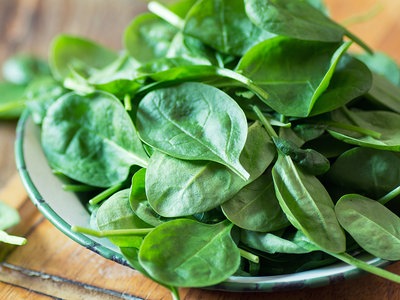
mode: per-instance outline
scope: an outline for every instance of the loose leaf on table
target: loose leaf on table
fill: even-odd
[[[363,249],[377,257],[389,260],[400,260],[400,218],[383,205],[376,201],[360,195],[350,194],[342,197],[337,203],[335,208],[336,214],[340,223],[344,228],[356,241]]]
[[[266,173],[258,178],[254,181],[243,188],[230,200],[222,204],[222,209],[227,218],[238,227],[253,231],[268,232],[281,229],[289,225],[289,223],[276,198],[271,173]]]
[[[0,82],[0,119],[15,119],[19,117],[24,109],[26,104],[25,93],[25,86],[19,85],[13,83],[7,82]]]
[[[243,0],[200,0],[191,9],[186,17],[183,31],[186,34],[195,37],[203,42],[207,45],[223,53],[241,56],[252,46],[266,39],[270,38],[274,35],[259,28],[253,24],[247,16],[245,12]]]
[[[1,201],[0,202],[0,230],[4,230],[16,225],[20,222],[20,217],[17,210],[16,209]]]
[[[361,147],[356,147],[345,152],[336,159],[326,177],[330,181],[343,188],[365,194],[373,198],[379,198],[391,191],[395,188],[400,185],[400,153]]]
[[[59,35],[53,40],[50,51],[49,64],[54,77],[58,80],[62,80],[70,74],[72,69],[78,70],[90,74],[91,69],[99,69],[104,67],[113,62],[118,56],[115,52],[90,40],[75,36],[65,35]]]
[[[152,226],[141,220],[133,211],[130,206],[129,198],[130,190],[126,189],[117,192],[104,202],[102,204],[97,211],[96,218],[97,226],[99,230],[108,230],[131,229],[151,228]],[[135,247],[139,248],[143,238],[142,236],[126,235],[128,236],[112,236],[108,237],[113,243],[120,247]]]
[[[185,287],[196,287],[209,286],[220,282],[226,279],[230,276],[238,269],[240,261],[240,255],[239,250],[231,238],[230,232],[233,225],[227,221],[212,225],[204,224],[192,220],[184,219],[180,219],[167,222],[157,227],[145,237],[139,252],[139,261],[141,265],[151,277],[166,285]]]
[[[275,188],[279,202],[289,221],[308,238],[314,243],[323,249],[335,253],[345,252],[346,244],[345,235],[338,222],[335,215],[333,202],[325,188],[319,180],[315,177],[304,173],[297,167],[294,164],[290,157],[285,155],[279,155],[278,159],[273,168],[272,172]]]
[[[177,159],[157,151],[151,156],[146,173],[146,192],[150,204],[156,212],[163,216],[172,217],[190,215],[207,211],[216,207],[228,200],[246,185],[256,179],[264,172],[275,157],[276,152],[271,140],[266,132],[262,127],[260,123],[257,122],[249,127],[248,138],[244,148],[241,154],[240,160],[244,167],[250,170],[250,177],[246,182],[225,166],[211,161],[186,161]]]
[[[238,65],[237,71],[242,73],[270,95],[268,99],[261,99],[268,105],[279,113],[287,116],[304,117],[308,116],[321,95],[327,88],[341,57],[349,47],[350,43],[325,43],[317,41],[304,41],[280,36],[265,41],[258,44],[252,48],[243,56]]]
[[[188,82],[172,87],[155,90],[147,94],[140,102],[137,114],[137,126],[140,137],[145,143],[167,154],[181,159],[196,160],[209,160],[224,164],[244,179],[248,179],[250,173],[239,163],[239,157],[246,141],[247,133],[247,120],[242,110],[232,98],[217,88],[205,84]]]
[[[12,227],[16,225],[20,222],[20,217],[18,212],[16,209],[1,201],[0,202],[0,242],[16,245],[22,245],[27,242],[25,238],[8,234],[5,230]]]
[[[98,92],[84,97],[74,93],[66,94],[51,105],[42,125],[42,145],[50,165],[54,169],[74,179],[90,185],[102,187],[109,187],[126,180],[132,165],[146,166],[148,158],[144,150],[131,119],[118,99],[109,93]]]
[[[331,113],[332,119],[337,124],[333,124],[328,131],[333,137],[350,144],[373,148],[391,151],[400,151],[400,131],[398,130],[400,127],[400,115],[397,113],[386,111],[372,111],[350,110],[342,108],[344,109],[336,110]],[[362,129],[366,129],[365,133],[360,133],[346,129],[346,125],[356,126]],[[367,131],[373,132],[370,135]],[[336,127],[338,126],[342,127],[343,129]],[[344,124],[344,126],[339,125]]]

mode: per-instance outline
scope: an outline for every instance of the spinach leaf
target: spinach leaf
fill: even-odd
[[[277,0],[245,0],[246,11],[250,19],[258,26],[268,31],[281,35],[289,36],[299,39],[332,42],[337,42],[341,41],[346,31],[343,27],[334,22],[319,10],[313,7],[312,5],[305,1]]]
[[[315,177],[304,173],[298,168],[294,164],[289,156],[279,155],[278,159],[273,168],[272,173],[277,197],[282,208],[291,224],[299,230],[303,232],[306,237],[323,249],[335,253],[345,252],[346,247],[346,242],[344,233],[339,224],[336,218],[334,210],[334,205],[328,193],[320,181]]]
[[[18,212],[16,209],[1,201],[0,202],[0,242],[16,245],[24,245],[27,241],[25,238],[8,234],[5,230],[12,227],[16,225],[20,222],[20,217]]]
[[[92,41],[80,37],[67,35],[59,35],[53,40],[50,51],[49,62],[50,68],[54,77],[58,80],[62,80],[68,76],[73,69],[81,70],[90,74],[91,70],[105,67],[117,58],[117,54],[113,51]]]
[[[345,34],[371,53],[371,51],[359,38],[355,36],[346,29],[328,17],[320,10],[316,8],[308,1],[276,0],[245,0],[246,13],[254,24],[267,31],[280,35],[288,36],[298,39],[329,42],[340,42]]]
[[[345,54],[340,60],[337,65],[328,87],[315,103],[310,113],[310,116],[318,115],[327,112],[337,109],[357,98],[366,94],[370,90],[372,83],[372,75],[369,69],[361,62]]]
[[[25,91],[26,102],[26,106],[29,110],[35,123],[37,124],[41,124],[51,104],[53,103],[60,97],[67,92],[59,82],[55,80],[51,77],[44,77],[34,81],[29,85],[27,87]]]
[[[395,152],[379,150],[370,148],[356,147],[345,152],[336,159],[326,176],[330,181],[347,190],[351,190],[366,194],[373,198],[378,198],[389,192],[400,185],[400,154]]]
[[[155,212],[147,200],[145,185],[145,179],[146,169],[142,168],[136,172],[132,177],[132,182],[131,186],[129,199],[131,208],[138,217],[147,223],[153,226],[157,226],[165,222],[167,220],[163,220],[162,217]]]
[[[242,230],[241,233],[241,242],[250,247],[264,252],[273,254],[278,253],[305,254],[318,249],[314,247],[314,249],[309,249],[306,247],[304,248],[299,245],[298,240],[303,236],[299,230],[289,236],[281,236],[273,232],[264,233],[252,231]]]
[[[52,168],[76,180],[93,186],[108,187],[126,180],[132,165],[146,166],[148,158],[143,148],[132,121],[119,100],[110,94],[102,92],[98,92],[91,95],[83,96],[73,93],[66,94],[51,105],[46,116],[43,121],[41,138],[44,151]]]
[[[26,85],[39,77],[46,76],[50,75],[50,71],[47,63],[43,60],[37,57],[31,55],[23,54],[18,54],[9,58],[4,62],[2,70],[4,80],[8,82],[13,83],[17,85]]]
[[[400,87],[392,84],[390,81],[381,75],[373,73],[373,77],[372,84],[371,88],[366,95],[369,100],[381,106],[385,109],[388,109],[396,113],[400,113]]]
[[[89,84],[93,86],[97,89],[105,91],[112,93],[117,96],[124,96],[125,94],[134,92],[141,87],[142,83],[138,78],[138,73],[137,68],[140,66],[137,62],[125,53],[122,53],[116,60],[106,67],[99,70],[94,71],[91,75],[87,80]]]
[[[236,70],[242,73],[263,89],[270,95],[270,99],[261,99],[277,112],[287,116],[302,117],[308,116],[311,112],[316,101],[327,88],[332,77],[335,69],[341,57],[350,45],[349,43],[325,43],[317,41],[305,41],[282,37],[276,37],[260,43],[249,50],[241,59]],[[296,52],[292,51],[296,48]]]
[[[282,153],[291,157],[292,160],[306,172],[311,175],[321,175],[327,172],[330,167],[330,163],[328,159],[323,155],[313,149],[302,149],[295,144],[288,140],[284,139],[280,137],[274,137],[273,140],[277,148]]]
[[[14,119],[19,117],[24,109],[26,104],[25,93],[25,86],[19,85],[13,83],[7,82],[0,82],[0,95],[1,93],[0,102],[0,118],[5,119]]]
[[[265,232],[273,231],[281,229],[289,225],[289,223],[276,198],[271,173],[269,172],[261,176],[251,183],[247,185],[242,189],[231,199],[221,205],[222,210],[225,215],[232,223],[241,228],[254,231]]]
[[[165,217],[172,217],[190,215],[207,211],[218,206],[231,198],[241,189],[246,185],[260,176],[267,168],[272,161],[275,155],[275,149],[265,130],[261,127],[260,123],[256,122],[249,128],[249,132],[246,144],[242,152],[240,159],[243,165],[251,171],[249,180],[245,181],[238,176],[223,165],[209,161],[186,161],[174,158],[157,151],[151,156],[146,173],[146,193],[150,204],[156,212]]]
[[[398,129],[400,126],[400,115],[396,113],[387,111],[367,111],[342,109],[340,110],[336,110],[331,113],[332,118],[336,123],[333,124],[328,131],[333,137],[350,144],[378,149],[392,151],[400,151],[400,133]],[[354,131],[348,130],[346,125],[355,126],[360,128],[364,128],[369,131],[377,135],[365,134]],[[341,126],[342,123],[345,126]],[[342,129],[337,127],[342,127]]]
[[[274,35],[259,28],[252,23],[248,18],[245,12],[243,0],[200,0],[191,9],[186,17],[183,32],[188,35],[195,37],[211,47],[223,53],[235,55],[239,56],[244,54],[252,46],[266,39],[270,38]]]
[[[363,62],[375,73],[379,75],[384,77],[392,83],[392,84],[400,87],[400,68],[396,61],[383,52],[376,51],[372,54],[364,53],[355,53],[354,56]]]
[[[140,137],[144,142],[159,150],[177,158],[193,160],[209,160],[224,164],[244,179],[248,179],[249,174],[239,162],[239,157],[245,143],[247,135],[247,123],[245,115],[236,102],[221,90],[205,84],[187,82],[174,87],[159,89],[148,93],[139,104],[137,115],[137,126]]]
[[[1,201],[0,202],[0,230],[4,230],[14,226],[18,224],[20,221],[20,217],[17,210],[12,207]]]
[[[185,287],[194,287],[209,286],[220,282],[226,279],[230,276],[238,269],[240,261],[240,254],[238,249],[230,236],[230,232],[233,225],[226,221],[214,225],[204,224],[191,220],[183,219],[179,219],[168,222],[157,227],[145,237],[139,251],[139,262],[141,265],[151,277],[166,285]]]
[[[176,28],[152,13],[145,13],[136,17],[126,29],[124,35],[124,45],[130,55],[136,60],[141,63],[146,63],[157,58],[165,57],[171,45],[172,40],[178,31]]]
[[[130,206],[129,199],[130,189],[125,189],[115,193],[101,205],[97,211],[96,216],[97,226],[99,230],[131,229],[138,228],[151,228],[152,226],[142,221],[133,211]],[[113,243],[120,247],[140,247],[143,237],[131,235],[123,236],[112,236],[108,237]]]
[[[389,260],[400,260],[400,218],[383,205],[376,201],[357,194],[350,194],[342,197],[335,206],[336,215],[340,223],[344,228],[357,242],[363,249],[377,257]]]

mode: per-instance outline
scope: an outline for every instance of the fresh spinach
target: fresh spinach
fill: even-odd
[[[149,12],[138,16],[127,27],[124,34],[124,49],[118,53],[82,37],[62,35],[55,38],[50,49],[49,65],[52,73],[41,73],[21,59],[6,69],[8,81],[0,85],[3,96],[0,108],[0,117],[18,116],[21,108],[26,106],[41,129],[41,142],[51,168],[78,183],[75,189],[100,191],[88,203],[93,228],[72,227],[76,231],[108,238],[119,247],[131,266],[170,290],[175,298],[179,297],[177,287],[199,287],[217,284],[232,275],[249,276],[281,275],[320,267],[340,260],[377,275],[400,283],[400,276],[367,264],[348,254],[364,251],[385,259],[398,260],[398,209],[394,209],[399,194],[400,108],[397,65],[382,54],[355,55],[349,51],[352,41],[371,51],[360,39],[331,19],[321,1],[257,0],[183,0],[167,6],[154,2],[149,3]],[[19,69],[27,72],[24,76],[15,75]],[[40,73],[36,80],[25,79]]]
[[[20,217],[17,210],[12,207],[1,201],[0,202],[0,243],[5,243],[17,245],[24,245],[27,241],[25,238],[9,234],[5,230],[10,228],[16,225],[20,222]]]

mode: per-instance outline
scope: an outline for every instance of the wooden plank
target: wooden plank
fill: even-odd
[[[54,297],[46,295],[33,291],[29,288],[25,288],[12,285],[6,283],[0,282],[0,299],[5,300],[26,299],[45,300],[54,299]]]
[[[132,300],[138,300],[139,298],[109,290],[102,288],[86,285],[76,281],[70,280],[40,272],[24,269],[26,268],[11,266],[13,265],[3,264],[0,268],[0,281],[4,282],[23,289],[36,292],[36,294],[41,296],[48,295],[62,299],[70,299],[83,300],[88,299],[111,300],[121,299]],[[3,299],[0,292],[0,299]]]

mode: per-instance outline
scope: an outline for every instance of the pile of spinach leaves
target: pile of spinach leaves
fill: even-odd
[[[66,188],[76,192],[94,193],[87,205],[92,214],[92,228],[72,228],[77,231],[107,237],[116,244],[132,266],[157,282],[169,288],[178,297],[177,287],[198,287],[214,285],[233,275],[260,276],[292,273],[319,267],[340,260],[399,283],[400,276],[358,260],[354,255],[365,251],[384,260],[400,260],[400,87],[398,66],[383,53],[374,53],[356,36],[328,17],[322,1],[266,0],[181,0],[167,7],[153,1],[149,5],[150,12],[137,16],[125,30],[123,51],[117,53],[92,41],[76,36],[62,35],[55,38],[51,46],[49,64],[52,75],[36,80],[25,89],[25,101],[35,120],[42,128],[42,144],[49,163],[55,173],[69,179]],[[365,54],[354,54],[348,49],[355,43],[365,50]]]

